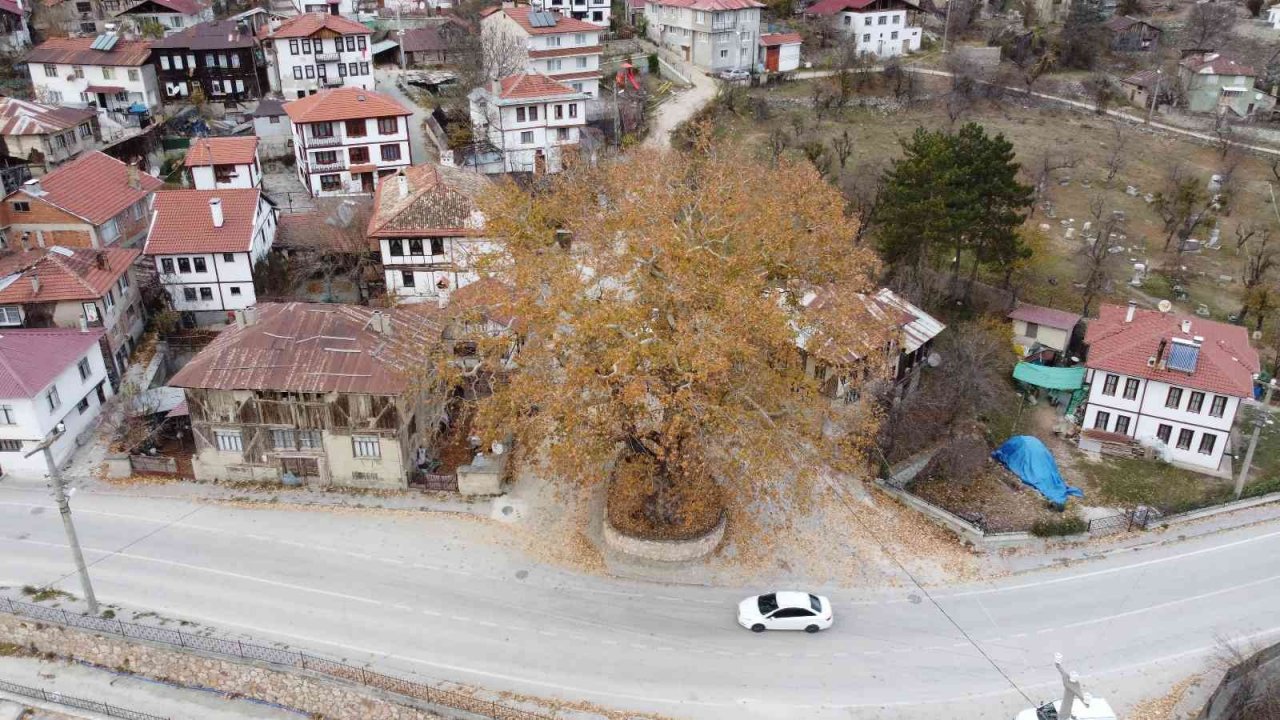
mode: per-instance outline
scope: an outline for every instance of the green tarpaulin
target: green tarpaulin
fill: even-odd
[[[1035,386],[1052,390],[1076,390],[1082,387],[1085,373],[1085,367],[1063,368],[1045,366],[1023,362],[1016,365],[1013,375],[1014,379]]]

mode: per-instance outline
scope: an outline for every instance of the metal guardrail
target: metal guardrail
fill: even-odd
[[[256,661],[311,671],[334,679],[351,682],[433,704],[499,720],[554,720],[554,716],[521,709],[462,693],[388,675],[364,668],[296,651],[227,639],[195,635],[178,630],[68,612],[62,609],[0,597],[0,611],[19,617],[169,646],[179,651],[195,650],[240,660]],[[166,720],[149,716],[137,716],[144,720]]]
[[[106,703],[77,697],[0,680],[0,691],[6,692],[46,702],[88,711],[126,720],[169,720],[169,718],[131,710]]]

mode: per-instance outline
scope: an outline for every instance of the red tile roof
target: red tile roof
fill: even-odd
[[[94,329],[84,332],[72,329],[17,329],[0,332],[0,399],[34,398],[68,368],[89,352],[98,342],[104,333],[103,329]]]
[[[151,43],[143,41],[119,40],[110,51],[93,50],[91,46],[97,38],[91,36],[78,38],[50,38],[34,48],[26,55],[25,62],[30,63],[71,64],[101,66],[140,66],[147,63],[151,52]]]
[[[480,231],[476,224],[476,198],[490,184],[484,175],[457,168],[429,165],[407,167],[395,175],[383,178],[376,191],[373,206],[374,210],[366,233],[376,248],[379,237],[455,236],[477,235]],[[405,178],[406,196],[400,197],[400,176]]]
[[[1018,303],[1017,307],[1009,314],[1008,318],[1037,324],[1056,329],[1071,330],[1079,323],[1081,316],[1070,312],[1023,303]]]
[[[528,99],[559,96],[578,93],[575,90],[545,75],[534,73],[509,76],[500,80],[498,96],[503,99]]]
[[[347,18],[326,13],[306,13],[291,18],[280,25],[269,37],[274,38],[291,38],[308,37],[323,29],[342,35],[372,34],[368,27]]]
[[[296,123],[331,122],[352,119],[412,115],[410,111],[388,96],[354,87],[346,87],[330,90],[326,90],[284,104],[284,109],[292,121]]]
[[[529,14],[539,11],[529,6],[518,6],[509,8],[504,8],[499,11],[513,20],[526,32],[532,35],[547,35],[574,32],[601,32],[601,28],[593,24],[551,11],[542,11],[556,18],[555,25],[548,27],[534,27],[529,20]]]
[[[255,161],[259,141],[257,137],[199,137],[191,145],[184,161],[185,167],[192,167],[216,165],[252,165]]]
[[[0,135],[41,135],[68,130],[96,117],[96,111],[89,109],[80,109],[58,106],[51,106],[4,96],[0,101]]]
[[[100,250],[57,248],[43,251],[32,250],[16,254],[26,261],[26,268],[0,279],[0,304],[15,304],[76,300],[85,301],[99,299],[128,271],[132,263],[142,252],[137,248],[108,248]],[[38,278],[38,288],[32,285],[32,278]]]
[[[0,0],[0,10],[19,17],[23,16],[25,14],[22,7],[20,6],[16,0]]]
[[[793,44],[801,44],[802,38],[800,34],[796,32],[791,33],[782,33],[764,34],[759,37],[759,44],[763,46],[771,46]]]
[[[83,219],[96,226],[106,222],[162,186],[162,181],[144,172],[137,171],[138,188],[130,186],[130,167],[116,159],[98,151],[91,151],[38,179],[41,193],[36,191],[36,185],[25,184],[16,191],[41,200]]]
[[[878,0],[819,0],[804,10],[804,14],[823,16],[833,15],[845,11],[860,11],[874,4]],[[916,3],[909,0],[898,0],[905,6],[918,9]]]
[[[245,252],[251,248],[254,234],[254,224],[261,192],[256,189],[172,190],[156,192],[154,204],[154,218],[144,251],[148,255],[162,255],[188,253]],[[209,202],[213,198],[221,198],[224,221],[222,228],[214,227]]]
[[[706,11],[729,11],[765,7],[765,5],[755,0],[653,0],[657,5],[677,7]],[[866,0],[871,3],[875,0]]]
[[[1100,308],[1099,317],[1089,322],[1085,338],[1088,349],[1086,367],[1212,392],[1240,397],[1252,397],[1253,377],[1260,369],[1258,352],[1250,346],[1248,331],[1243,327],[1192,317],[1143,309],[1136,310],[1133,322],[1125,323],[1127,307],[1105,305]],[[1197,336],[1203,337],[1195,372],[1191,373],[1148,366],[1149,358],[1157,356],[1161,340],[1165,341],[1165,359],[1174,338],[1190,340]],[[1190,322],[1191,333],[1182,333],[1181,323],[1185,320]]]
[[[1197,74],[1231,76],[1245,76],[1252,77],[1256,76],[1254,68],[1243,64],[1232,58],[1226,57],[1218,53],[1207,53],[1203,55],[1191,56],[1181,61],[1180,65]]]
[[[416,376],[432,372],[428,353],[440,343],[443,330],[439,309],[430,304],[403,305],[392,310],[353,305],[310,303],[258,304],[256,323],[244,327],[230,325],[167,383],[174,387],[232,390],[266,390],[321,393],[325,392],[397,395],[426,379]],[[389,321],[392,331],[388,334],[374,330],[375,313]]]

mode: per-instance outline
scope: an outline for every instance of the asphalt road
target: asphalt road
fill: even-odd
[[[760,589],[663,586],[576,575],[538,565],[501,541],[505,527],[472,518],[245,509],[81,492],[73,500],[80,533],[101,601],[156,611],[340,657],[374,661],[387,671],[690,718],[1007,718],[1027,702],[1011,685],[1042,699],[1059,687],[1051,653],[1061,651],[1089,688],[1123,708],[1209,663],[1223,637],[1260,643],[1280,635],[1280,528],[1265,525],[1112,557],[1069,568],[932,591],[936,605],[914,588],[869,591],[826,589],[836,608],[836,626],[825,633],[749,633],[734,624],[735,601]],[[78,594],[56,510],[43,489],[0,484],[0,586],[51,583]]]

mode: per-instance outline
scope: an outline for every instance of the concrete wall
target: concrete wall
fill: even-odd
[[[1066,352],[1070,339],[1070,331],[1044,326],[1037,326],[1034,334],[1029,334],[1026,321],[1012,320],[1014,342],[1028,347],[1035,342],[1062,352]]]
[[[699,559],[713,552],[722,542],[728,517],[723,515],[715,528],[702,537],[684,541],[647,540],[625,535],[612,526],[608,519],[607,508],[602,521],[602,531],[605,544],[612,550],[632,557],[659,562],[686,562]]]

